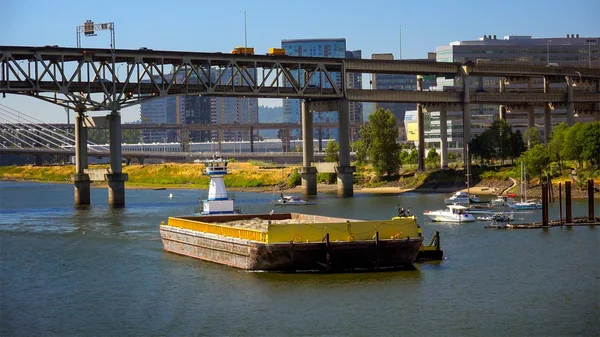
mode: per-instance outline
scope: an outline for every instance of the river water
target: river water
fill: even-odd
[[[304,335],[369,336],[434,335],[460,336],[477,335],[600,335],[600,228],[583,227],[517,230],[485,229],[483,222],[458,225],[423,223],[423,216],[419,217],[426,239],[436,230],[440,231],[445,260],[418,264],[416,270],[372,273],[322,274],[290,274],[249,272],[164,252],[157,225],[171,216],[192,214],[201,190],[127,190],[125,209],[112,209],[107,206],[107,189],[92,189],[92,206],[79,209],[73,206],[73,186],[62,184],[0,182],[0,336],[77,335],[145,336],[150,335],[238,335],[271,336]],[[393,217],[397,203],[421,215],[424,210],[443,208],[443,195],[407,193],[399,196],[358,195],[343,200],[333,195],[319,195],[315,206],[295,206],[292,211],[362,219],[383,219]],[[237,203],[244,213],[282,211],[268,204],[276,195],[258,193],[236,193]],[[575,200],[573,216],[586,215],[586,202]],[[534,214],[518,214],[525,221],[542,219],[539,211]],[[558,217],[556,202],[550,209],[551,220]]]

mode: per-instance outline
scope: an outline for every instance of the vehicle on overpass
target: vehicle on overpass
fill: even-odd
[[[279,56],[286,55],[285,49],[281,48],[270,48],[268,53],[267,55],[275,56]]]
[[[244,47],[238,46],[231,51],[231,54],[251,55],[255,54],[254,53],[254,48]]]

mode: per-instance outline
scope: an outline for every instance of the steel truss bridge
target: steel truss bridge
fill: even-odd
[[[364,102],[396,102],[417,103],[419,134],[419,168],[424,168],[424,143],[423,110],[431,105],[440,109],[442,165],[447,151],[445,114],[449,106],[460,105],[463,111],[463,135],[465,144],[470,140],[470,104],[488,104],[501,105],[500,115],[503,119],[508,106],[525,106],[529,108],[529,124],[533,126],[534,106],[544,106],[544,126],[550,129],[551,109],[566,105],[568,123],[572,123],[575,110],[581,113],[600,111],[600,68],[566,67],[467,62],[461,63],[403,60],[396,61],[257,55],[141,50],[6,46],[0,46],[0,93],[32,96],[79,112],[75,124],[77,168],[74,180],[76,205],[89,203],[89,178],[85,172],[87,165],[87,131],[83,124],[86,112],[110,110],[106,119],[110,130],[111,172],[108,176],[109,205],[121,206],[125,203],[124,183],[127,179],[121,169],[121,109],[149,100],[179,95],[196,95],[302,99],[302,134],[313,134],[312,111],[338,111],[339,137],[338,196],[351,196],[354,167],[350,166],[349,101]],[[347,80],[350,74],[417,74],[417,91],[353,89]],[[312,137],[303,137],[303,166],[300,171],[303,181],[303,194],[316,194],[316,170],[311,165],[313,158]],[[422,75],[448,78],[462,77],[462,91],[423,91]],[[501,78],[498,92],[479,92],[470,88],[466,79],[471,76]],[[512,92],[505,90],[505,83],[528,82],[527,92]],[[533,91],[533,78],[543,78],[544,92]],[[554,92],[551,83],[562,82],[567,90]]]
[[[434,75],[448,77],[465,76],[503,77],[512,80],[541,76],[552,82],[565,82],[565,77],[569,77],[575,82],[587,82],[600,80],[600,68],[577,68],[485,63],[459,63],[406,60],[401,61],[254,55],[143,50],[0,46],[0,92],[33,96],[77,111],[118,110],[147,100],[176,95],[203,95],[237,97],[290,98],[321,100],[346,99],[359,102],[389,102],[462,104],[462,92],[372,90],[348,87],[346,74],[350,73]],[[503,104],[533,104],[540,105],[552,102],[559,104],[566,102],[566,93],[510,93],[475,93],[470,94],[470,103]],[[596,90],[591,93],[574,93],[573,101],[580,110],[593,110],[590,104],[600,101],[600,93]],[[121,66],[126,72],[119,72]]]

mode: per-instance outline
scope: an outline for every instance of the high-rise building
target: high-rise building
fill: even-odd
[[[215,97],[215,107],[211,119],[213,124],[241,124],[258,123],[258,97],[252,97],[243,98],[235,97]],[[230,141],[235,141],[244,140],[248,141],[250,136],[249,131],[224,131],[223,140]],[[233,73],[230,68],[221,77],[220,84],[224,85],[230,82]],[[237,73],[233,80],[234,85],[241,85],[242,82],[241,73]],[[218,131],[213,131],[212,137],[214,141],[218,140]],[[250,73],[253,70],[249,69]]]
[[[181,96],[169,97],[143,102],[140,106],[141,122],[147,124],[236,124],[258,123],[258,98],[217,97],[192,95],[193,96]],[[181,137],[177,130],[143,130],[142,137],[144,142],[182,141]],[[218,131],[190,131],[189,140],[193,142],[199,142],[211,140],[218,140]],[[223,137],[225,141],[249,140],[249,131],[225,131]],[[231,78],[231,70],[221,76],[221,83],[226,84]],[[198,75],[192,74],[186,79],[191,83],[196,83]],[[176,76],[179,83],[185,78],[185,73],[181,70]],[[167,74],[165,78],[170,81],[174,74]],[[216,72],[213,68],[211,78],[217,78]],[[237,75],[234,81],[238,85],[241,81]],[[160,82],[160,77],[156,76],[155,81]],[[149,79],[144,81],[148,83]]]
[[[528,36],[505,36],[500,40],[494,35],[485,35],[477,40],[452,42],[448,45],[435,48],[437,62],[472,62],[476,64],[491,62],[556,66],[600,67],[600,37],[581,37],[577,34],[567,34],[567,37],[535,38]],[[505,117],[514,130],[526,131],[533,121],[544,139],[543,117],[544,109],[540,107],[534,108],[532,117],[527,107],[511,107]],[[472,104],[471,103],[471,137],[482,134],[499,115],[499,105]],[[449,109],[448,114],[448,148],[462,149],[463,144],[462,118],[456,118],[457,114]],[[439,111],[430,111],[425,113],[425,136],[426,146],[439,148]],[[469,76],[469,87],[478,92],[499,92],[501,77],[481,77]],[[436,90],[451,90],[462,91],[462,81],[461,77],[451,78],[438,77]],[[530,83],[510,83],[505,85],[505,90],[542,90],[543,82],[541,78],[533,78]],[[566,109],[554,109],[551,114],[552,125],[566,121]],[[594,120],[592,115],[576,115],[574,120],[583,122]],[[550,83],[550,90],[565,90],[565,83]],[[587,90],[585,87],[577,90]],[[450,121],[453,117],[452,128]],[[590,85],[589,90],[594,91]]]
[[[281,47],[286,50],[286,55],[299,56],[341,58],[361,58],[361,50],[346,51],[346,38],[332,38],[328,39],[304,39],[282,40]],[[301,101],[298,99],[283,99],[283,118],[284,122],[293,123],[299,123],[301,120]],[[319,112],[313,114],[313,123],[316,125],[322,122],[338,122],[338,115],[337,111],[329,111],[327,112]],[[356,102],[350,102],[349,112],[351,122],[362,122],[362,103]],[[349,88],[362,88],[362,74],[348,74],[347,83]],[[323,129],[322,138],[338,139],[338,129],[332,129],[328,130]],[[323,77],[323,81],[316,75],[309,84],[318,85],[321,81],[325,87],[331,87]],[[291,130],[291,139],[301,139],[301,130]],[[341,79],[339,74],[332,74],[335,84],[341,87]]]

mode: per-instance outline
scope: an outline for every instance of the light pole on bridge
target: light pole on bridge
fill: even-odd
[[[244,38],[245,42],[244,49],[245,47],[244,54],[247,53],[247,25],[246,14],[246,10],[243,10],[243,9],[239,11],[244,13]]]

